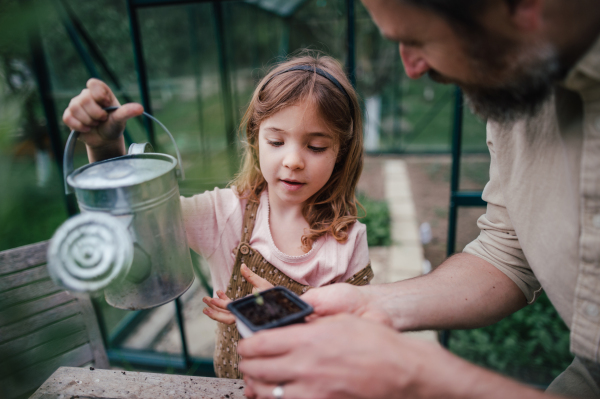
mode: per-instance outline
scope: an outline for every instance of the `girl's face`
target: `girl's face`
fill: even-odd
[[[289,106],[266,119],[260,124],[258,141],[259,145],[259,160],[262,173],[268,184],[270,202],[277,201],[286,205],[296,205],[301,204],[321,189],[329,180],[336,162],[338,151],[338,146],[333,133],[329,130],[318,113],[316,107],[308,102],[303,101],[295,105]]]

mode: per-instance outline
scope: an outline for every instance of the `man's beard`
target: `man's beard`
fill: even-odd
[[[506,43],[498,43],[494,46],[486,45],[480,39],[477,44],[471,44],[467,50],[469,57],[472,61],[469,69],[473,72],[473,83],[456,81],[447,78],[434,70],[429,71],[429,76],[435,81],[442,83],[456,83],[464,92],[466,102],[472,112],[483,118],[502,123],[508,123],[524,117],[531,116],[536,113],[553,92],[553,84],[564,76],[557,53],[551,45],[542,45],[532,49],[515,50],[521,52],[516,56],[509,53],[516,51]]]

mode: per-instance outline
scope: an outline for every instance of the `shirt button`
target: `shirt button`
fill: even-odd
[[[588,304],[585,309],[585,314],[590,317],[593,318],[597,317],[600,312],[598,306],[594,305],[596,304]]]
[[[595,228],[600,229],[600,214],[595,214],[592,219],[592,223]]]

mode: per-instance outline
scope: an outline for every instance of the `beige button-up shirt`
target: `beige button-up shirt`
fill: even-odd
[[[555,88],[554,95],[535,116],[507,125],[487,123],[487,143],[491,154],[490,179],[483,192],[483,199],[488,202],[486,213],[477,220],[482,233],[463,251],[485,259],[504,273],[520,287],[530,304],[544,290],[571,331],[571,351],[578,356],[598,363],[600,338],[600,38],[570,72],[566,80]]]

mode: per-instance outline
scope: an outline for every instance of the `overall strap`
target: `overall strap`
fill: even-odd
[[[249,200],[246,205],[244,215],[244,219],[242,229],[242,233],[240,243],[248,243],[251,237],[255,223],[257,210],[258,210],[259,202]]]

